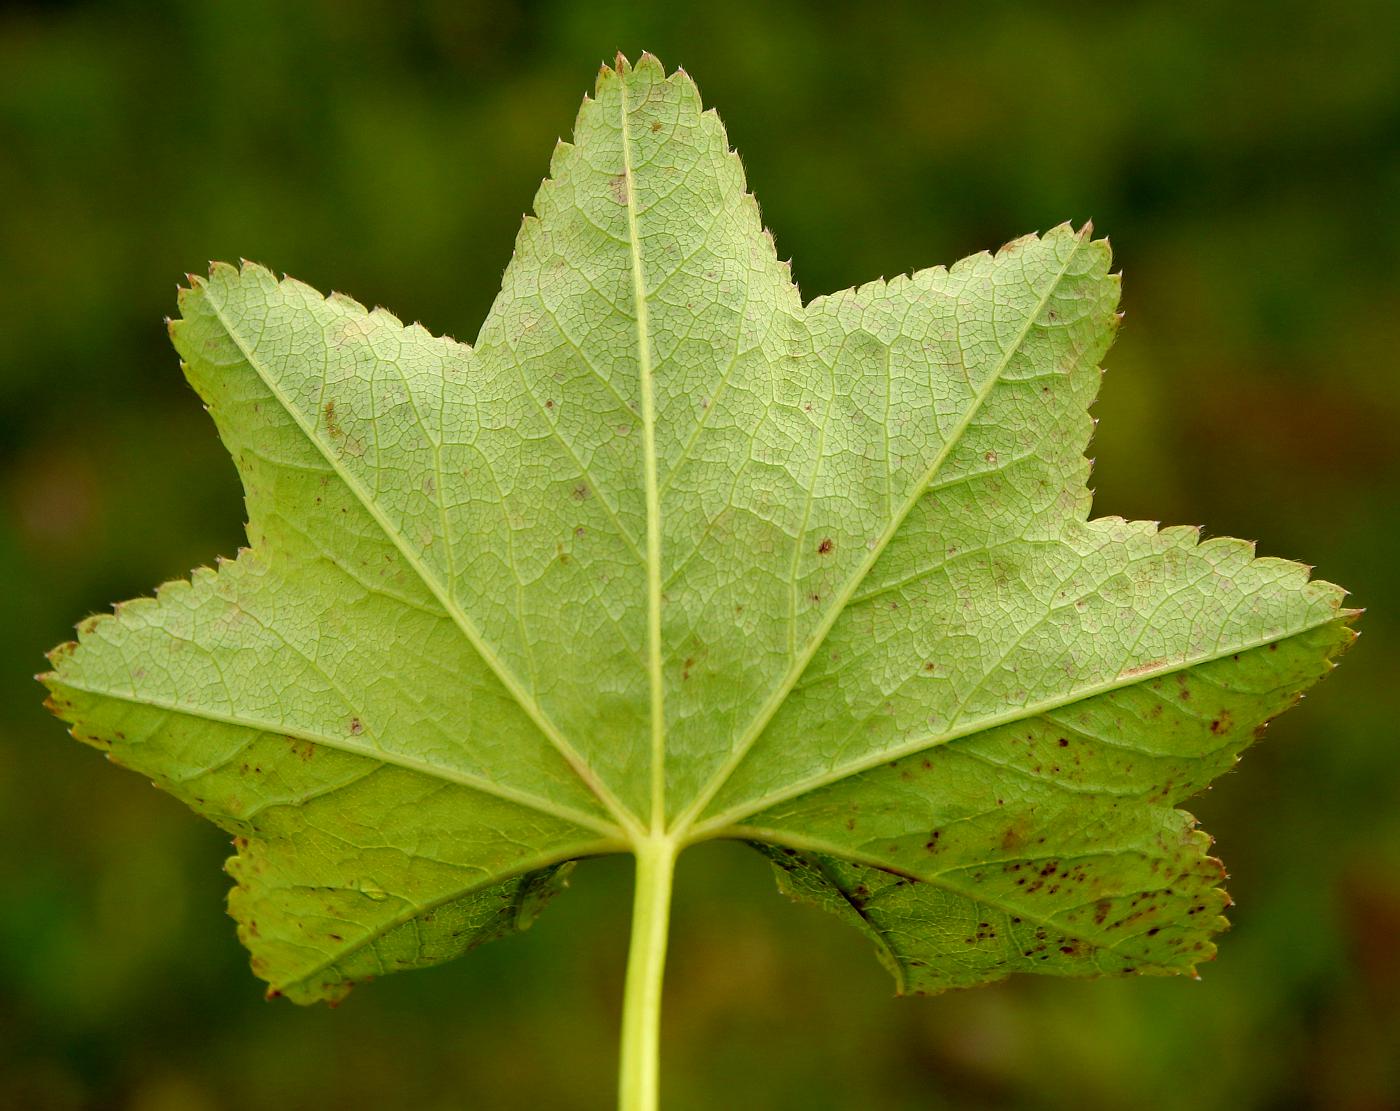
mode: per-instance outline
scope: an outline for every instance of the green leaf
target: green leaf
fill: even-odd
[[[1231,766],[1259,728],[1323,674],[1352,636],[1339,589],[1241,542],[1089,515],[1088,412],[1115,327],[1118,290],[1107,243],[1065,226],[956,263],[803,303],[746,189],[741,165],[689,78],[647,58],[603,70],[568,143],[559,145],[474,349],[250,265],[218,265],[183,292],[171,335],[245,482],[250,546],[236,558],[85,623],[46,677],[55,710],[93,743],[236,835],[231,907],[259,974],[294,1000],[337,999],[358,979],[438,962],[530,922],[579,857],[665,848],[664,890],[674,850],[709,837],[751,841],[776,864],[783,889],[827,908],[869,934],[904,992],[977,984],[1020,970],[1066,975],[1188,972],[1209,955],[1227,902],[1207,839],[1175,805]]]

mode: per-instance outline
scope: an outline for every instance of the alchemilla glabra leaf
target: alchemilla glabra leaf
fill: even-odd
[[[656,966],[628,984],[628,1015],[645,1016],[659,990],[671,866],[682,847],[710,837],[747,840],[774,863],[782,889],[826,908],[869,936],[903,992],[934,992],[1028,972],[1068,975],[1188,972],[1211,955],[1227,901],[1207,838],[1176,805],[1233,765],[1264,722],[1293,703],[1352,639],[1340,589],[1240,541],[1090,514],[1087,413],[1115,327],[1119,284],[1107,243],[1066,225],[960,262],[803,302],[746,188],[741,163],[689,78],[648,57],[602,70],[520,231],[499,295],[473,348],[251,265],[218,265],[183,291],[170,335],[241,473],[247,499],[249,547],[233,559],[88,621],[52,655],[51,704],[80,738],[154,781],[236,836],[231,907],[258,974],[294,1001],[337,1000],[359,979],[438,963],[530,923],[579,857],[633,851],[639,860],[637,960]]]

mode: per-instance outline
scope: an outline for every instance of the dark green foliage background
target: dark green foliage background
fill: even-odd
[[[494,293],[521,215],[602,56],[647,48],[693,72],[747,160],[751,184],[807,296],[955,257],[1064,220],[1094,217],[1124,267],[1126,319],[1098,410],[1098,509],[1260,539],[1262,552],[1310,559],[1372,610],[1347,664],[1196,808],[1232,869],[1236,927],[1202,981],[1018,982],[930,1000],[898,1000],[862,938],[775,895],[762,860],[735,847],[707,846],[683,860],[665,1022],[669,1108],[1384,1108],[1400,1105],[1400,571],[1400,274],[1400,6],[1390,3],[851,5],[715,3],[645,15],[637,4],[244,3],[9,4],[0,18],[0,836],[0,1107],[178,1109],[254,1107],[603,1108],[610,1104],[628,910],[626,861],[592,862],[532,932],[445,968],[363,987],[338,1011],[264,1003],[223,911],[225,838],[172,801],[66,739],[28,677],[79,617],[238,547],[243,516],[233,469],[180,374],[161,325],[182,272],[241,254],[470,340]]]

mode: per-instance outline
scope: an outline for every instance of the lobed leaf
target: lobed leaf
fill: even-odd
[[[336,999],[362,978],[438,962],[529,923],[579,857],[628,850],[648,837],[745,839],[774,861],[782,887],[839,915],[869,934],[903,991],[934,991],[1027,971],[1071,975],[1188,971],[1209,955],[1227,901],[1207,839],[1175,805],[1231,766],[1260,726],[1323,674],[1352,637],[1339,589],[1239,542],[1089,515],[1087,414],[1118,319],[1108,243],[1065,225],[967,260],[803,303],[766,230],[720,124],[687,77],[647,57],[603,70],[522,226],[498,296],[473,349],[248,264],[215,267],[183,292],[171,336],[244,479],[250,549],[88,623],[54,654],[50,702],[78,736],[155,781],[236,836],[231,906],[258,973],[293,1000]]]

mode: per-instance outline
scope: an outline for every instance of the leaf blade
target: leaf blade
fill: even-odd
[[[1108,245],[1067,224],[960,262],[801,303],[720,123],[687,76],[648,57],[603,69],[568,142],[559,144],[474,349],[253,266],[218,266],[186,292],[171,335],[245,482],[251,551],[85,625],[45,679],[76,735],[143,772],[242,839],[231,906],[261,974],[298,1001],[338,998],[354,980],[444,959],[527,924],[578,857],[723,836],[750,840],[781,866],[783,887],[839,913],[870,936],[903,991],[965,986],[1016,972],[1188,971],[1208,953],[1226,901],[1206,839],[1174,804],[1229,767],[1250,731],[1327,671],[1352,636],[1340,589],[1239,542],[1089,515],[1088,413],[1118,318]],[[1154,870],[1178,884],[1143,910]],[[1220,702],[1202,717],[1190,699]]]

